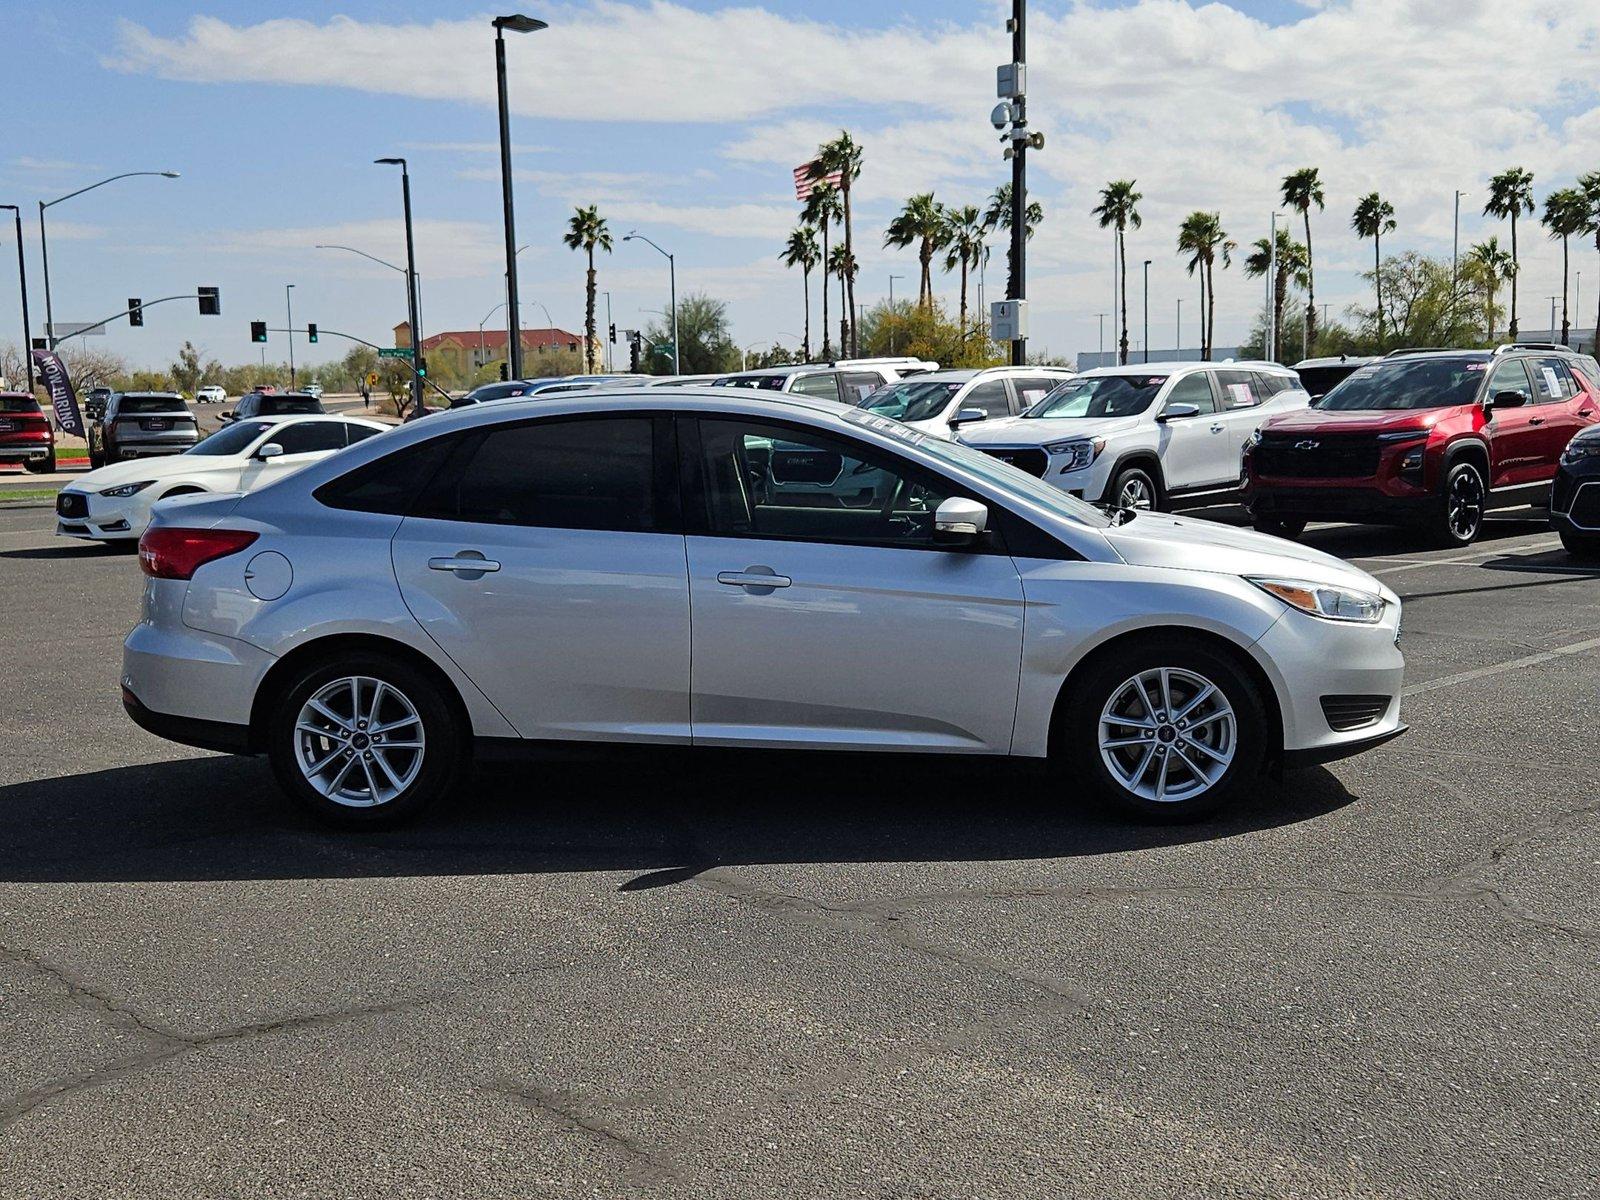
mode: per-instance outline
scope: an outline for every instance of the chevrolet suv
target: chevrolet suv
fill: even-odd
[[[1477,538],[1486,510],[1544,502],[1563,449],[1580,430],[1600,419],[1600,386],[1587,372],[1587,360],[1556,347],[1513,345],[1493,350],[1401,350],[1350,375],[1309,410],[1269,420],[1244,448],[1244,500],[1258,530],[1296,537],[1310,519],[1418,525],[1446,545],[1465,546]]]

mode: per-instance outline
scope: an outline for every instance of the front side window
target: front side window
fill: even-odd
[[[656,528],[654,473],[653,422],[647,417],[541,421],[491,428],[471,441],[419,498],[414,515],[457,521],[555,528],[643,532]]]
[[[1368,411],[1413,410],[1473,404],[1487,366],[1486,358],[1462,356],[1433,356],[1389,359],[1360,368],[1330,390],[1317,405],[1319,411]],[[1526,391],[1525,376],[1515,389]],[[1513,366],[1521,373],[1519,362],[1501,365]]]
[[[1204,372],[1189,375],[1179,379],[1174,384],[1165,401],[1165,409],[1169,410],[1175,405],[1189,405],[1195,407],[1199,414],[1211,414],[1217,409],[1209,380]]]
[[[837,374],[832,373],[815,373],[796,377],[788,390],[795,394],[838,400],[840,396]]]
[[[1531,401],[1533,396],[1524,364],[1519,360],[1511,360],[1500,363],[1491,374],[1488,393],[1491,398],[1503,392],[1519,392]]]
[[[1163,375],[1117,375],[1078,376],[1063,383],[1032,409],[1023,414],[1023,418],[1099,418],[1137,415],[1147,410],[1169,376]]]
[[[993,378],[976,383],[960,401],[960,408],[965,409],[971,408],[981,410],[990,418],[1006,417],[1010,415],[1009,400],[1003,378]]]
[[[1030,408],[1039,401],[1061,382],[1059,378],[1043,377],[1013,377],[1013,384],[1017,394],[1019,406],[1024,409]]]
[[[323,421],[299,422],[281,426],[263,445],[280,445],[285,456],[298,454],[330,451],[344,448],[346,441],[343,427],[339,422]]]

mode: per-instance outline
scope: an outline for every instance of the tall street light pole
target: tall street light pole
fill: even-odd
[[[611,292],[608,290],[603,292],[606,302],[607,338],[603,345],[603,366],[606,373],[612,373],[612,347],[611,329],[613,325],[611,302]]]
[[[290,283],[285,285],[286,299],[286,326],[288,339],[290,375],[290,391],[294,390],[296,385],[296,377],[293,342],[294,332],[294,325],[292,315],[292,290],[296,284]]]
[[[45,218],[45,211],[55,205],[115,181],[127,178],[143,176],[158,176],[170,179],[179,178],[179,173],[171,171],[135,171],[112,176],[47,202],[43,201],[38,202],[42,263],[46,296],[46,343],[48,348],[54,350],[57,340],[54,327]]]
[[[32,344],[28,302],[28,298],[20,205],[0,205],[0,209],[10,209],[14,214],[17,249],[22,320],[24,337],[22,351],[28,385],[28,392],[32,396],[35,386],[35,378],[32,357]]]
[[[413,402],[416,414],[420,417],[424,412],[424,387],[421,373],[425,368],[418,311],[413,226],[407,161],[402,157],[386,157],[374,160],[374,164],[397,165],[401,167],[404,222],[407,258],[408,313],[411,330]]]
[[[407,272],[405,267],[395,264],[361,250],[341,244],[316,244],[314,248],[339,250],[355,254],[397,272],[401,274],[404,281],[407,277]],[[419,274],[417,279],[418,297],[418,316],[420,320],[423,309],[422,300],[422,287]]]
[[[511,151],[504,34],[506,30],[521,33],[533,32],[547,27],[546,22],[519,14],[493,18],[496,70],[507,285],[508,363],[510,379],[522,379],[522,350],[520,333]]]
[[[1148,364],[1150,339],[1149,334],[1149,271],[1153,260],[1143,260],[1143,362]]]
[[[1025,92],[1019,87],[1018,94],[1011,100],[1012,118],[1011,146],[1012,150],[1012,212],[1011,245],[1012,267],[1008,300],[1026,300],[1026,216],[1027,204],[1026,181],[1026,151],[1031,139],[1027,129]],[[1026,56],[1026,0],[1013,0],[1012,35],[1012,61],[1019,74],[1025,70]],[[1019,337],[1011,343],[1011,360],[1013,365],[1026,365],[1026,340]]]
[[[1175,353],[1177,361],[1182,361],[1181,346],[1181,320],[1182,298],[1180,297],[1176,302],[1175,335]]]
[[[1458,284],[1459,235],[1459,224],[1460,200],[1466,193],[1460,190],[1455,190],[1454,197],[1453,229],[1452,246],[1452,283],[1451,302],[1452,320],[1454,319]]]
[[[1098,354],[1104,356],[1104,320],[1106,313],[1102,312],[1096,314],[1099,326],[1098,343]]]
[[[678,311],[676,303],[675,274],[675,256],[663,249],[647,237],[631,230],[622,241],[639,240],[644,242],[666,257],[669,263],[670,299],[673,351],[673,374],[681,374],[681,348],[679,344]]]

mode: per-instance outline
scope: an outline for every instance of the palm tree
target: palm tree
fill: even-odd
[[[1494,320],[1496,312],[1496,298],[1499,286],[1502,282],[1511,281],[1514,285],[1516,272],[1515,261],[1499,244],[1497,237],[1491,236],[1487,241],[1472,246],[1467,255],[1468,266],[1478,274],[1485,291],[1486,339],[1492,341],[1494,337]]]
[[[788,267],[801,267],[803,274],[804,302],[804,332],[802,350],[802,360],[810,361],[810,310],[809,273],[818,263],[820,258],[815,229],[809,225],[803,224],[793,229],[779,259]]]
[[[841,130],[837,138],[820,146],[812,167],[812,178],[821,180],[834,173],[840,176],[839,188],[842,204],[842,216],[845,250],[852,268],[845,278],[847,298],[845,310],[850,332],[850,355],[859,354],[859,343],[855,320],[854,285],[855,271],[853,249],[851,195],[851,184],[860,177],[863,155],[862,148],[847,131]]]
[[[996,188],[984,213],[984,224],[989,231],[1004,230],[1009,234],[1012,228],[1012,184],[1006,183]],[[1024,215],[1025,238],[1031,240],[1036,228],[1043,220],[1044,212],[1040,202],[1029,200]],[[1008,279],[1007,295],[1010,295],[1015,274],[1015,266],[1008,237],[1007,251]]]
[[[842,218],[842,203],[839,189],[832,184],[820,183],[814,186],[801,211],[803,220],[819,229],[821,234],[822,296],[822,323],[823,335],[821,358],[831,359],[828,303],[829,243],[829,224]]]
[[[841,344],[841,354],[846,353],[849,321],[848,312],[848,281],[856,272],[856,263],[847,246],[840,244],[833,247],[830,256],[829,267],[839,281],[841,310],[840,326]]]
[[[1283,311],[1290,285],[1305,287],[1307,277],[1307,263],[1306,248],[1294,239],[1287,229],[1277,229],[1276,234],[1276,254],[1272,242],[1267,238],[1258,239],[1244,262],[1245,274],[1250,277],[1263,277],[1270,271],[1274,271],[1272,300],[1273,308],[1273,329],[1281,331]]]
[[[933,300],[931,273],[931,263],[934,251],[942,246],[946,230],[943,206],[935,201],[932,191],[911,196],[885,231],[884,247],[906,248],[915,244],[918,249],[920,272],[918,304],[930,308]]]
[[[1221,224],[1220,213],[1197,211],[1185,218],[1181,226],[1177,244],[1179,253],[1190,255],[1186,270],[1192,275],[1199,269],[1201,286],[1202,359],[1210,359],[1213,349],[1215,292],[1214,277],[1216,260],[1220,257],[1225,268],[1231,264],[1231,255],[1238,245],[1228,237]]]
[[[1320,181],[1318,168],[1310,167],[1297,170],[1284,177],[1281,186],[1282,200],[1285,205],[1300,212],[1303,216],[1305,233],[1307,305],[1306,310],[1306,353],[1314,353],[1317,332],[1314,290],[1314,265],[1309,214],[1312,204],[1320,211],[1325,208],[1323,188]]]
[[[1533,174],[1519,167],[1515,167],[1493,176],[1489,182],[1490,197],[1484,208],[1484,214],[1510,220],[1511,240],[1511,273],[1510,278],[1512,293],[1508,331],[1510,340],[1515,341],[1518,334],[1518,297],[1517,278],[1520,263],[1517,236],[1517,219],[1519,214],[1532,214],[1535,210],[1532,187]]]
[[[1381,281],[1381,234],[1397,229],[1393,206],[1381,197],[1376,190],[1359,199],[1350,222],[1360,238],[1371,238],[1374,242],[1374,280],[1376,307],[1377,334],[1380,344],[1383,337],[1383,315]]]
[[[605,219],[599,215],[596,205],[578,207],[569,221],[569,228],[563,240],[570,249],[585,251],[587,256],[585,368],[587,375],[596,373],[595,355],[596,337],[596,271],[594,263],[594,253],[597,248],[609,253],[613,247],[612,236]]]
[[[1568,345],[1570,334],[1570,317],[1568,307],[1569,258],[1569,238],[1587,232],[1590,214],[1588,204],[1582,191],[1576,188],[1564,188],[1551,193],[1546,199],[1542,221],[1552,238],[1560,238],[1562,245],[1563,269],[1561,342]]]
[[[1577,180],[1577,187],[1584,201],[1585,219],[1584,232],[1594,235],[1596,248],[1600,251],[1600,170],[1580,175]],[[1595,350],[1595,345],[1600,343],[1600,302],[1597,302],[1597,313],[1595,329],[1595,343],[1590,344],[1591,353]]]
[[[1119,300],[1121,312],[1121,333],[1119,347],[1119,364],[1127,365],[1129,346],[1127,303],[1127,268],[1125,232],[1130,223],[1135,228],[1142,226],[1142,219],[1135,206],[1142,198],[1142,194],[1134,190],[1135,180],[1110,181],[1100,192],[1101,203],[1092,210],[1092,214],[1098,216],[1100,228],[1114,227],[1120,266],[1121,292]]]
[[[947,271],[959,269],[961,278],[959,312],[959,322],[964,338],[967,322],[969,272],[986,262],[989,253],[986,241],[987,231],[979,209],[973,204],[946,210],[944,241],[946,252],[943,268]]]

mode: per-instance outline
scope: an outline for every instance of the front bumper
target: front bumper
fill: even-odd
[[[1325,487],[1284,486],[1247,480],[1242,499],[1253,516],[1289,516],[1314,521],[1359,521],[1382,524],[1402,524],[1425,517],[1436,499],[1425,493],[1409,496],[1395,496],[1371,486]]]
[[[106,498],[98,494],[73,491],[70,495],[84,498],[86,515],[65,515],[60,510],[59,497],[56,535],[96,541],[137,540],[149,522],[150,503],[138,503],[140,495],[121,498]]]

